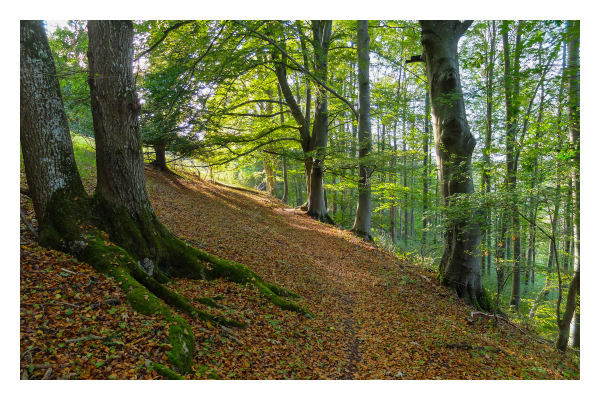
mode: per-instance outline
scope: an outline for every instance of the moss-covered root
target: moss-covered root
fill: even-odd
[[[295,297],[299,296],[293,292],[272,284],[266,282],[259,276],[244,265],[239,263],[223,260],[202,251],[196,249],[198,256],[202,261],[210,263],[210,267],[200,272],[210,278],[224,278],[240,284],[245,284],[249,283],[255,285],[263,295],[264,295],[275,305],[285,310],[293,311],[311,318],[314,318],[313,314],[304,308],[294,303],[281,298],[280,296]]]
[[[118,247],[107,246],[91,239],[86,247],[79,255],[79,259],[91,265],[101,272],[115,278],[125,294],[129,303],[134,310],[145,315],[161,314],[170,325],[168,339],[172,347],[168,354],[168,360],[176,371],[186,374],[190,371],[193,358],[195,339],[191,328],[184,319],[171,313],[170,309],[146,288],[136,280],[128,273],[127,264],[132,264],[133,260],[124,250]]]
[[[167,367],[161,364],[154,362],[150,361],[149,366],[157,371],[157,373],[169,380],[186,380],[183,376],[178,374]]]

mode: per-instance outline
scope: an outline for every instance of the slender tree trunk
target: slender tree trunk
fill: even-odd
[[[505,95],[506,103],[506,167],[507,185],[509,192],[516,193],[517,171],[517,166],[515,154],[515,147],[517,132],[517,122],[519,117],[520,103],[519,99],[520,87],[520,79],[519,75],[520,71],[521,37],[521,21],[517,22],[514,58],[514,63],[511,67],[510,54],[510,46],[508,38],[508,22],[503,20],[503,30],[502,34],[504,54]],[[520,303],[521,279],[520,256],[520,236],[513,231],[511,236],[512,242],[512,251],[514,260],[513,265],[512,285],[510,305],[513,311],[518,312]],[[509,214],[512,224],[514,230],[519,226],[519,216],[515,211]]]
[[[355,221],[352,230],[359,236],[366,240],[371,240],[371,186],[369,180],[371,169],[365,164],[364,159],[368,157],[372,144],[370,113],[370,91],[369,68],[370,64],[369,51],[369,43],[370,39],[368,31],[368,20],[357,21],[357,41],[358,63],[359,101],[358,137],[359,153],[359,178],[358,187],[359,195]]]
[[[492,129],[493,115],[493,85],[496,49],[496,28],[495,21],[492,21],[491,30],[488,22],[488,27],[490,38],[490,43],[489,58],[486,59],[487,63],[486,68],[486,127],[485,144],[483,152],[484,167],[483,182],[485,192],[488,196],[491,191],[491,171],[492,167],[491,160]],[[486,217],[484,237],[485,237],[486,251],[487,256],[484,259],[482,264],[487,263],[487,271],[489,276],[491,272],[491,261],[492,257],[491,242],[491,208],[487,207],[485,211],[485,217]]]
[[[476,141],[470,131],[467,120],[460,80],[457,46],[459,39],[466,31],[473,21],[421,21],[422,38],[429,88],[436,150],[441,182],[441,196],[445,207],[452,207],[455,201],[454,194],[469,195],[474,192],[471,168],[471,158]],[[445,246],[440,267],[444,283],[454,289],[459,297],[483,308],[490,307],[484,294],[480,271],[479,248],[481,238],[480,227],[475,217],[465,215],[453,219],[452,223],[446,231]],[[472,211],[477,214],[477,210]]]
[[[579,59],[580,21],[568,21],[567,32],[569,36],[568,49],[569,57],[568,104],[568,113],[570,141],[575,150],[574,166],[572,175],[574,194],[574,203],[573,207],[574,213],[573,223],[574,233],[574,268],[575,272],[568,291],[566,308],[562,318],[558,320],[559,333],[556,344],[557,350],[566,351],[569,334],[569,329],[577,304],[579,296],[580,262],[580,110],[580,66]],[[578,317],[572,329],[573,347],[579,347],[580,325]]]

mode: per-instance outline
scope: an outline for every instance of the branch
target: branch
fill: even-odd
[[[233,113],[225,113],[221,115],[233,116],[248,117],[267,118],[274,117],[281,114],[288,113],[290,112],[288,111],[283,111],[285,112],[280,112],[272,114],[265,115],[259,114],[241,113],[243,114]]]
[[[260,103],[265,102],[281,104],[285,105],[289,107],[288,103],[280,101],[273,100],[267,99],[260,99],[256,100],[249,100],[234,106],[229,109],[229,110],[233,110],[238,108],[244,105],[252,103]]]
[[[474,21],[475,20],[466,20],[460,24],[458,29],[457,30],[458,35],[459,33],[459,37],[463,35],[468,29]]]
[[[22,209],[20,207],[20,214],[21,218],[28,229],[33,234],[36,239],[38,238],[38,234],[31,224],[30,224],[25,215]]]
[[[406,60],[405,63],[406,64],[418,62],[425,62],[423,55],[417,55],[415,56],[411,56],[411,58]]]
[[[354,108],[351,103],[332,89],[330,88],[318,78],[292,58],[291,56],[276,43],[271,39],[253,29],[248,27],[240,21],[233,21],[236,23],[251,31],[257,35],[262,39],[266,41],[272,45],[297,66],[299,70],[310,76],[313,80],[336,97],[345,103],[351,110],[358,120],[358,112]]]
[[[185,21],[177,23],[165,30],[162,37],[156,42],[147,50],[141,53],[134,61],[135,62],[158,46],[162,41],[164,41],[170,32],[180,27],[190,23],[195,22],[194,20],[188,20],[190,21]]]
[[[31,195],[29,191],[29,189],[21,187],[20,188],[20,193],[26,196],[31,197]]]

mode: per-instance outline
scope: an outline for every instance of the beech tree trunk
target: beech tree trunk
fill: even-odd
[[[566,351],[569,338],[569,330],[573,316],[577,307],[577,301],[579,297],[580,269],[580,110],[580,66],[579,59],[580,21],[568,21],[567,32],[569,36],[568,48],[569,58],[568,66],[569,70],[568,91],[568,114],[570,138],[571,144],[575,150],[574,164],[572,177],[573,181],[574,203],[573,207],[574,215],[573,219],[574,237],[574,275],[569,287],[565,312],[558,322],[559,332],[556,344],[557,349],[563,352]],[[573,346],[580,347],[579,339],[580,333],[580,322],[578,318],[572,328]]]
[[[428,168],[429,144],[429,119],[430,107],[429,94],[427,90],[425,98],[425,108],[424,127],[423,150],[424,155],[423,162],[423,169],[422,173],[423,179],[423,205],[422,228],[422,244],[426,244],[427,240],[427,219],[426,215],[428,206],[428,185],[429,181]]]
[[[371,149],[372,143],[370,112],[370,88],[369,71],[370,67],[369,46],[370,39],[368,31],[368,20],[361,20],[357,22],[357,42],[358,66],[359,100],[358,137],[359,153],[359,178],[358,187],[359,195],[355,220],[352,230],[359,236],[366,240],[371,240],[371,186],[369,180],[371,169],[365,164],[364,160],[369,154]]]
[[[503,31],[502,35],[504,51],[505,98],[506,106],[506,167],[507,185],[509,192],[515,193],[516,187],[516,180],[517,164],[515,154],[515,146],[517,137],[517,126],[520,107],[519,103],[520,81],[521,27],[521,21],[517,22],[514,56],[514,62],[511,67],[510,54],[510,46],[508,38],[508,22],[503,20]],[[512,251],[514,260],[513,265],[512,286],[510,304],[512,310],[518,313],[520,302],[521,280],[520,255],[520,237],[518,228],[520,223],[518,214],[512,211],[509,215],[513,229],[509,235],[513,240],[507,243],[507,247],[512,242],[512,249],[507,248]]]
[[[470,195],[474,192],[471,168],[471,158],[476,141],[471,133],[468,125],[460,80],[457,47],[459,39],[466,31],[473,21],[421,21],[422,39],[431,103],[431,109],[438,168],[440,172],[440,191],[444,207],[452,207],[455,201],[455,195]],[[481,281],[479,250],[481,236],[479,223],[473,215],[463,215],[454,217],[445,234],[445,245],[440,267],[443,283],[455,290],[459,297],[486,310],[490,306],[485,296]],[[473,209],[473,214],[477,215],[478,211]]]
[[[40,242],[44,241],[47,204],[63,196],[71,200],[85,195],[85,193],[75,161],[67,117],[64,110],[63,102],[54,62],[42,22],[21,20],[20,25],[20,136],[29,191],[40,228]]]

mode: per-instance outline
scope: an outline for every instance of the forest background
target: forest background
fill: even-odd
[[[432,142],[427,143],[429,158],[424,165],[421,158],[423,154],[422,148],[424,144],[422,135],[418,135],[425,131],[426,123],[424,119],[425,112],[419,110],[424,108],[424,91],[415,85],[412,93],[407,89],[405,90],[406,96],[403,104],[411,110],[414,114],[401,121],[407,125],[403,132],[408,132],[406,136],[400,137],[400,134],[396,135],[399,143],[406,148],[406,152],[397,154],[402,154],[399,159],[396,159],[397,165],[400,158],[402,162],[402,169],[397,171],[401,174],[400,180],[409,181],[407,193],[402,193],[404,198],[402,214],[396,214],[399,221],[404,221],[404,225],[399,225],[399,237],[395,238],[399,245],[399,251],[417,262],[426,262],[426,260],[435,260],[436,244],[439,251],[441,232],[435,228],[440,225],[438,218],[442,218],[436,215],[436,201],[437,197],[433,191],[436,187],[435,178],[435,156],[432,152]],[[354,216],[351,208],[356,206],[356,196],[352,197],[350,185],[342,183],[334,177],[329,181],[325,180],[325,188],[330,191],[328,199],[330,204],[328,209],[335,222],[347,228],[351,228],[350,218],[353,222]],[[250,186],[257,186],[258,181],[268,181],[258,174],[268,169],[270,160],[268,155],[259,152],[259,157],[255,154],[244,160],[244,164],[250,166],[244,171],[247,175],[242,178],[235,176],[225,168],[222,170],[217,169],[213,171],[213,177]],[[385,222],[389,221],[391,211],[390,200],[392,196],[387,195],[387,201],[376,202],[373,214],[374,226],[385,226]],[[373,125],[378,127],[372,131],[378,133],[382,139],[378,144],[383,152],[388,145],[388,152],[392,148],[391,136],[387,136],[388,143],[385,141],[386,135],[384,131],[385,121],[385,115],[382,114],[373,119]],[[389,189],[386,184],[386,180],[390,177],[383,172],[378,178],[375,173],[374,181],[379,181],[380,186],[376,187],[378,198],[386,198],[386,193],[389,193]],[[276,166],[274,194],[281,198],[283,194],[281,176],[281,160],[275,160]],[[288,169],[288,178],[291,181],[301,182],[301,167],[290,162]],[[391,238],[387,238],[385,232],[389,232],[389,224],[386,228],[381,228],[375,236],[375,241],[381,246],[392,246],[389,243]],[[470,79],[477,79],[477,67],[481,67],[481,60],[470,65],[470,69],[461,64],[461,73],[466,75],[471,74]],[[548,248],[549,243],[540,237],[542,243],[539,246],[538,257],[547,263],[551,256],[544,247]],[[428,214],[423,214],[423,183],[428,180],[430,191],[432,191],[428,196]],[[293,192],[290,190],[288,202],[293,205],[299,205],[303,203],[299,201],[301,185],[297,185]],[[501,121],[503,117],[502,115],[503,101],[499,92],[495,93],[497,106],[495,119]],[[425,220],[429,222],[429,229],[422,232],[428,232],[428,237],[423,241],[423,235],[418,235],[424,219],[422,215],[426,216]],[[493,285],[498,283],[498,277],[493,277],[493,269],[488,269],[483,273],[488,275],[488,281],[485,283]],[[568,238],[568,228],[566,218],[563,218],[557,227],[557,231],[563,228],[563,237]],[[557,158],[548,161],[549,166],[548,169],[549,173],[546,175],[548,182],[552,183],[552,164],[556,165]],[[532,69],[528,76],[533,82],[540,77],[542,71]],[[560,261],[565,263],[566,269],[570,268],[568,258],[569,252],[565,250],[563,254],[564,258]],[[540,279],[535,287],[529,290],[536,293],[543,287],[544,282]],[[478,30],[478,26],[474,25],[467,34],[467,40],[475,35],[472,30]],[[496,51],[497,62],[502,59],[501,52],[501,45],[499,45]],[[531,123],[531,131],[543,128],[542,124]],[[380,163],[392,164],[392,155],[387,158],[380,161]],[[392,92],[397,87],[398,81],[394,82],[388,82]],[[540,52],[535,53],[535,48],[529,48],[532,56],[542,56]],[[467,104],[467,110],[476,107],[481,107],[481,103],[477,104]],[[496,68],[498,76],[502,75],[502,67],[499,63]],[[548,113],[556,112],[556,108],[548,107]],[[587,148],[583,147],[584,158],[583,162],[585,167],[586,160],[585,153]],[[338,140],[337,144],[339,147],[339,140],[344,138],[342,136],[334,137],[334,140]],[[548,146],[560,146],[560,143],[548,143]],[[347,133],[352,133],[352,127],[348,126],[346,128]],[[474,175],[481,174],[474,165]],[[562,54],[556,53],[556,59],[560,61]],[[463,50],[460,55],[462,60],[466,57]],[[480,150],[483,141],[480,138],[478,141]],[[585,222],[582,228],[582,235],[585,235]],[[501,38],[498,31],[497,43],[501,42]],[[348,212],[347,219],[343,216],[344,211]],[[507,294],[503,301],[508,302],[509,297]],[[349,197],[345,199],[339,199],[344,195]],[[484,29],[479,26],[479,34]],[[396,201],[401,202],[403,198],[397,198]],[[303,193],[303,199],[306,200],[306,193]],[[591,232],[589,237],[594,238],[593,232]],[[497,159],[496,162],[501,165],[501,160]],[[377,104],[377,98],[371,100]],[[408,81],[404,88],[409,88]],[[482,124],[482,122],[473,121],[477,124]],[[585,132],[585,125],[581,127]],[[583,252],[583,259],[585,259],[585,252]],[[562,207],[567,207],[566,202]],[[557,75],[555,72],[554,76],[555,80]],[[390,124],[387,127],[389,133]],[[381,105],[383,100],[379,99]],[[386,83],[382,81],[382,86]],[[559,90],[557,85],[555,90]],[[289,156],[294,156],[291,152]],[[498,166],[498,171],[502,168]],[[539,269],[544,269],[545,265]],[[582,96],[585,98],[585,92]],[[272,95],[276,96],[276,92]],[[412,207],[408,207],[409,203]]]

